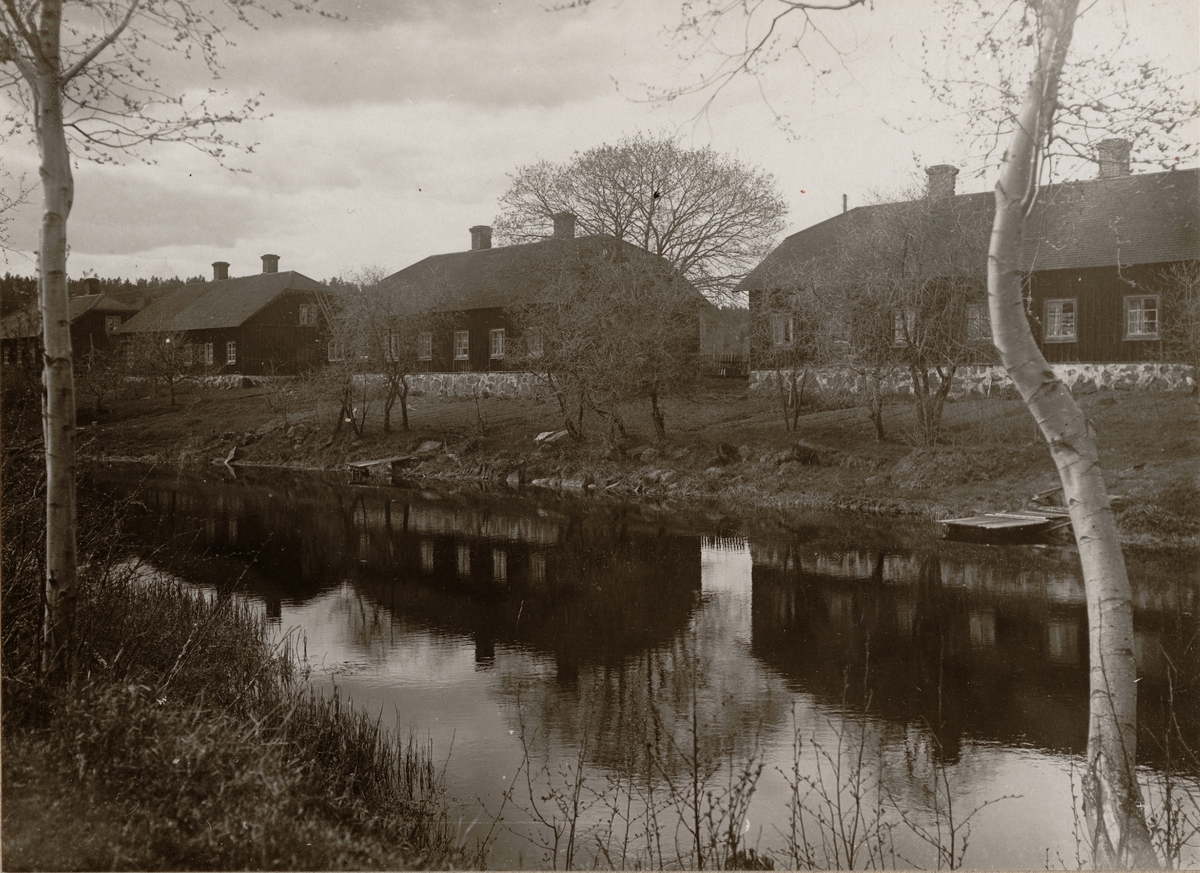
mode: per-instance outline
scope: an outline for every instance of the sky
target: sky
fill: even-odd
[[[575,154],[644,130],[677,137],[687,146],[708,146],[773,174],[788,205],[787,234],[853,206],[919,185],[924,167],[945,162],[961,168],[958,191],[981,191],[994,184],[996,155],[971,136],[961,117],[936,105],[922,77],[923,47],[936,60],[953,56],[940,42],[946,15],[939,0],[875,0],[871,7],[818,17],[798,49],[782,48],[761,78],[741,77],[723,89],[661,101],[653,94],[694,84],[717,63],[712,48],[737,46],[743,21],[729,18],[712,43],[680,42],[673,33],[684,16],[698,11],[680,0],[595,0],[580,7],[554,9],[550,0],[320,0],[339,20],[296,13],[227,28],[219,81],[175,55],[152,60],[167,87],[191,94],[213,86],[241,99],[261,93],[264,117],[229,132],[255,150],[229,157],[233,172],[185,145],[157,145],[115,165],[75,161],[76,199],[69,221],[70,275],[115,278],[212,275],[211,262],[229,261],[232,276],[260,272],[262,253],[279,254],[281,267],[321,280],[372,265],[393,273],[429,255],[469,249],[469,226],[492,223],[512,172],[537,161],[565,162]],[[1149,57],[1178,74],[1194,96],[1200,59],[1200,0],[1098,0],[1076,30],[1076,51],[1123,58]],[[39,218],[36,189],[29,205],[11,211],[3,270],[32,276]],[[36,147],[18,133],[1,144],[6,187],[37,180]],[[953,46],[972,45],[970,28],[955,33]],[[13,109],[11,94],[0,94],[0,109]],[[1200,142],[1195,125],[1185,135]]]

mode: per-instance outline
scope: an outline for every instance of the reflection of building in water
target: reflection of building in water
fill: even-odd
[[[955,757],[962,737],[976,737],[1077,752],[1085,748],[1088,700],[1086,604],[1075,553],[1032,549],[998,551],[970,545],[931,542],[924,551],[871,551],[812,538],[753,545],[753,652],[765,662],[782,670],[794,686],[834,702],[846,695],[863,703],[869,685],[870,705],[876,714],[908,724],[934,725],[946,754]],[[1157,570],[1138,577],[1136,564],[1130,564],[1136,602],[1142,605],[1135,618],[1135,644],[1140,680],[1139,719],[1150,729],[1160,727],[1169,664],[1176,661],[1190,675],[1200,675],[1200,660],[1192,645],[1197,580],[1180,574],[1165,586]],[[1199,713],[1196,700],[1179,701],[1174,705],[1187,707],[1191,725]]]

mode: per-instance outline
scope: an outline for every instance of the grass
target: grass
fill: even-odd
[[[121,558],[118,511],[83,531],[78,670],[64,686],[48,688],[37,681],[39,475],[33,462],[10,457],[5,467],[3,697],[3,852],[5,869],[381,869],[462,865],[462,852],[447,818],[448,806],[427,745],[393,736],[364,714],[307,691],[288,650],[270,644],[263,617],[231,596],[204,597],[170,578],[151,578]]]

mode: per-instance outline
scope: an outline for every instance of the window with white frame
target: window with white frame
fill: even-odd
[[[505,357],[505,329],[501,328],[499,329],[493,329],[489,331],[489,336],[490,358],[495,359]]]
[[[327,344],[327,358],[329,362],[339,362],[344,360],[344,347],[343,342],[331,340]]]
[[[453,347],[455,360],[467,360],[469,357],[469,330],[454,331],[454,340]]]
[[[421,332],[419,336],[419,359],[423,361],[427,361],[432,359],[432,332]]]
[[[1076,299],[1050,299],[1045,301],[1044,316],[1044,341],[1049,342],[1074,342],[1077,338]]]
[[[387,350],[387,359],[393,362],[398,361],[400,357],[401,337],[399,333],[392,333],[388,335]]]
[[[533,358],[540,358],[543,353],[543,341],[541,332],[539,328],[529,328],[526,332],[526,343],[529,356]]]
[[[302,325],[314,325],[316,322],[316,306],[312,304],[300,304],[299,309],[299,323]]]
[[[771,316],[772,339],[774,347],[790,347],[794,340],[794,319],[792,315],[787,313],[776,313]]]
[[[893,309],[893,346],[900,347],[907,346],[914,335],[916,322],[916,310],[910,307]]]
[[[986,304],[975,303],[968,304],[966,309],[967,325],[967,341],[986,341],[992,338],[989,309]]]
[[[211,366],[214,361],[214,344],[210,342],[200,344],[201,363],[207,366]]]
[[[493,549],[492,553],[493,565],[493,581],[502,583],[507,581],[507,554],[505,550],[499,549]]]
[[[226,364],[234,364],[237,362],[236,341],[228,341],[226,344]]]
[[[466,544],[458,544],[456,548],[456,567],[457,571],[460,576],[469,576],[471,571],[471,557],[470,546]]]
[[[105,316],[105,330],[106,334],[111,334],[121,325],[121,316]]]
[[[1159,297],[1154,295],[1125,296],[1125,311],[1126,339],[1159,339]]]

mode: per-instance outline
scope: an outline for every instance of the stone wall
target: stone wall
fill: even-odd
[[[1101,389],[1124,390],[1193,390],[1197,382],[1187,365],[1162,363],[1062,363],[1051,365],[1057,376],[1076,394],[1088,394]],[[1015,396],[1015,391],[1003,368],[997,365],[977,365],[958,368],[950,395],[950,399]],[[838,368],[821,368],[808,371],[806,389],[834,393],[858,393],[865,389],[866,378],[852,371]],[[897,370],[883,382],[884,394],[910,395],[913,391],[907,370]],[[779,370],[755,370],[750,373],[750,390],[774,390]]]
[[[483,398],[487,397],[529,399],[539,397],[544,389],[544,385],[535,374],[523,372],[471,372],[467,373],[429,373],[415,374],[408,377],[411,396],[472,398],[477,396]],[[383,376],[359,377],[355,379],[369,378],[375,381],[383,382]]]

